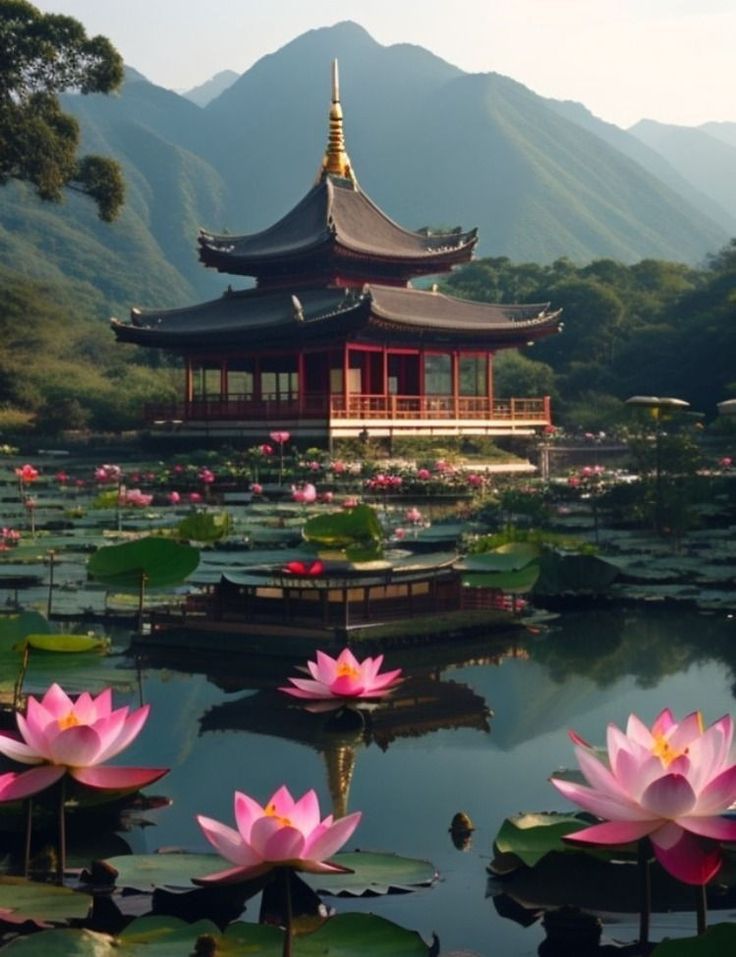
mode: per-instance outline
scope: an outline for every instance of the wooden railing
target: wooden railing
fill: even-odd
[[[399,421],[412,419],[427,420],[478,420],[508,422],[550,423],[549,397],[529,398],[491,399],[480,397],[434,395],[418,396],[350,394],[345,401],[344,395],[308,394],[302,396],[271,394],[258,397],[234,395],[219,397],[195,398],[188,402],[150,405],[145,408],[145,420],[158,425],[194,421],[248,421],[259,420],[271,423],[287,420],[307,419],[372,421],[379,420]]]

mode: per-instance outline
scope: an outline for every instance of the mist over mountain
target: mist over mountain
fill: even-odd
[[[648,146],[662,155],[686,180],[720,206],[736,221],[736,124],[722,123],[705,124],[699,127],[686,127],[661,123],[647,119],[631,126],[631,133]]]
[[[182,96],[201,107],[205,106],[230,86],[234,81],[238,79],[239,74],[231,70],[224,70],[219,72],[203,83],[189,90],[182,93]]]
[[[546,100],[501,74],[468,74],[424,49],[405,43],[384,48],[355,23],[309,31],[261,60],[201,108],[185,96],[155,86],[132,68],[119,96],[65,96],[63,105],[81,121],[84,150],[113,156],[123,164],[128,190],[124,215],[112,226],[98,222],[92,204],[75,196],[62,206],[39,203],[26,188],[15,186],[0,189],[0,263],[34,276],[67,276],[100,289],[115,308],[174,305],[217,294],[228,281],[198,264],[197,228],[238,233],[257,231],[284,215],[311,187],[326,144],[331,59],[339,58],[347,147],[361,187],[393,218],[408,227],[461,225],[480,227],[479,255],[504,255],[516,260],[549,262],[563,255],[581,263],[600,256],[630,261],[654,257],[697,263],[722,246],[736,229],[730,208],[653,144],[594,118],[583,106]],[[736,149],[704,132],[725,150]]]

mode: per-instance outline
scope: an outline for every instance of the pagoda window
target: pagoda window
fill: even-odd
[[[193,362],[192,367],[192,393],[194,399],[220,398],[222,394],[222,367],[221,362]]]
[[[299,384],[297,356],[266,356],[261,356],[260,367],[260,389],[261,397],[265,400],[273,400],[296,399],[299,393]]]
[[[485,353],[476,355],[459,355],[459,396],[487,396],[487,357]]]
[[[254,363],[252,359],[236,359],[229,360],[227,370],[227,395],[232,398],[240,397],[245,398],[252,398],[254,391]]]
[[[452,364],[450,354],[425,354],[424,359],[424,390],[426,395],[452,395]]]
[[[420,395],[419,357],[418,353],[389,353],[387,366],[388,378],[388,393],[393,395],[416,396]]]

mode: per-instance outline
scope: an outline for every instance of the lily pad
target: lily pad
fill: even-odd
[[[25,642],[33,649],[46,652],[61,653],[81,653],[93,651],[100,652],[107,650],[110,644],[109,640],[92,635],[64,634],[31,634],[25,637]]]
[[[407,893],[423,886],[430,886],[437,878],[437,873],[433,865],[427,861],[402,857],[391,853],[363,852],[338,853],[332,860],[354,872],[349,874],[303,874],[302,878],[318,892],[338,896],[375,896],[393,893]]]
[[[562,837],[580,830],[590,825],[591,820],[578,814],[550,813],[527,813],[505,819],[495,839],[494,846],[496,853],[504,855],[503,866],[496,868],[493,861],[489,867],[494,873],[502,870],[505,874],[509,869],[508,855],[513,855],[520,863],[533,868],[544,856],[552,851],[566,851],[579,850],[563,842]]]
[[[526,567],[532,562],[539,557],[540,547],[531,543],[513,542],[486,553],[470,554],[455,566],[465,571],[480,572],[489,572],[493,571],[502,572],[518,571]]]
[[[17,938],[4,948],[4,952],[32,957],[169,957],[194,953],[198,941],[207,937],[220,957],[244,957],[249,954],[265,957],[282,957],[284,934],[279,928],[242,922],[231,924],[223,934],[213,922],[206,920],[189,923],[174,917],[143,917],[132,921],[118,937],[86,930],[54,930]],[[326,921],[313,933],[294,936],[292,953],[295,957],[408,957],[428,957],[430,949],[417,933],[374,915],[357,913],[339,915]]]
[[[532,562],[522,569],[513,571],[464,572],[462,576],[463,585],[470,587],[478,587],[493,588],[512,593],[525,593],[531,590],[539,576],[539,566],[537,562]]]
[[[162,538],[153,536],[100,549],[89,559],[88,570],[90,577],[104,584],[120,587],[138,588],[143,575],[147,587],[161,587],[180,583],[198,567],[199,553],[197,549]]]
[[[723,955],[736,953],[736,924],[723,922],[715,925],[698,937],[693,937],[665,940],[658,944],[652,953],[652,957],[723,957]]]
[[[228,535],[232,527],[232,520],[229,512],[196,511],[184,518],[176,528],[176,537],[183,540],[207,543],[218,541]]]
[[[426,861],[400,857],[391,853],[352,852],[335,855],[334,861],[354,871],[350,874],[321,875],[303,874],[302,878],[315,890],[332,895],[367,896],[410,891],[420,886],[429,886],[436,878],[436,871],[432,864]],[[218,855],[171,852],[145,855],[127,855],[108,859],[105,864],[117,872],[116,887],[148,891],[157,887],[192,888],[192,878],[198,878],[233,866]]]
[[[41,926],[65,922],[71,919],[84,919],[88,914],[92,905],[92,899],[90,895],[47,883],[34,882],[21,878],[0,876],[0,914],[4,920],[16,923],[31,921]]]

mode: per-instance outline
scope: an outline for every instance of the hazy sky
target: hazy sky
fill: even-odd
[[[175,89],[190,89],[224,68],[244,73],[254,62],[307,30],[346,20],[359,22],[381,45],[408,42],[422,46],[470,73],[495,71],[514,78],[544,96],[581,101],[602,118],[626,127],[643,117],[691,126],[710,120],[736,120],[736,0],[458,0],[213,0],[34,0],[42,10],[66,13],[79,19],[90,33],[107,35],[129,63],[155,83]]]

